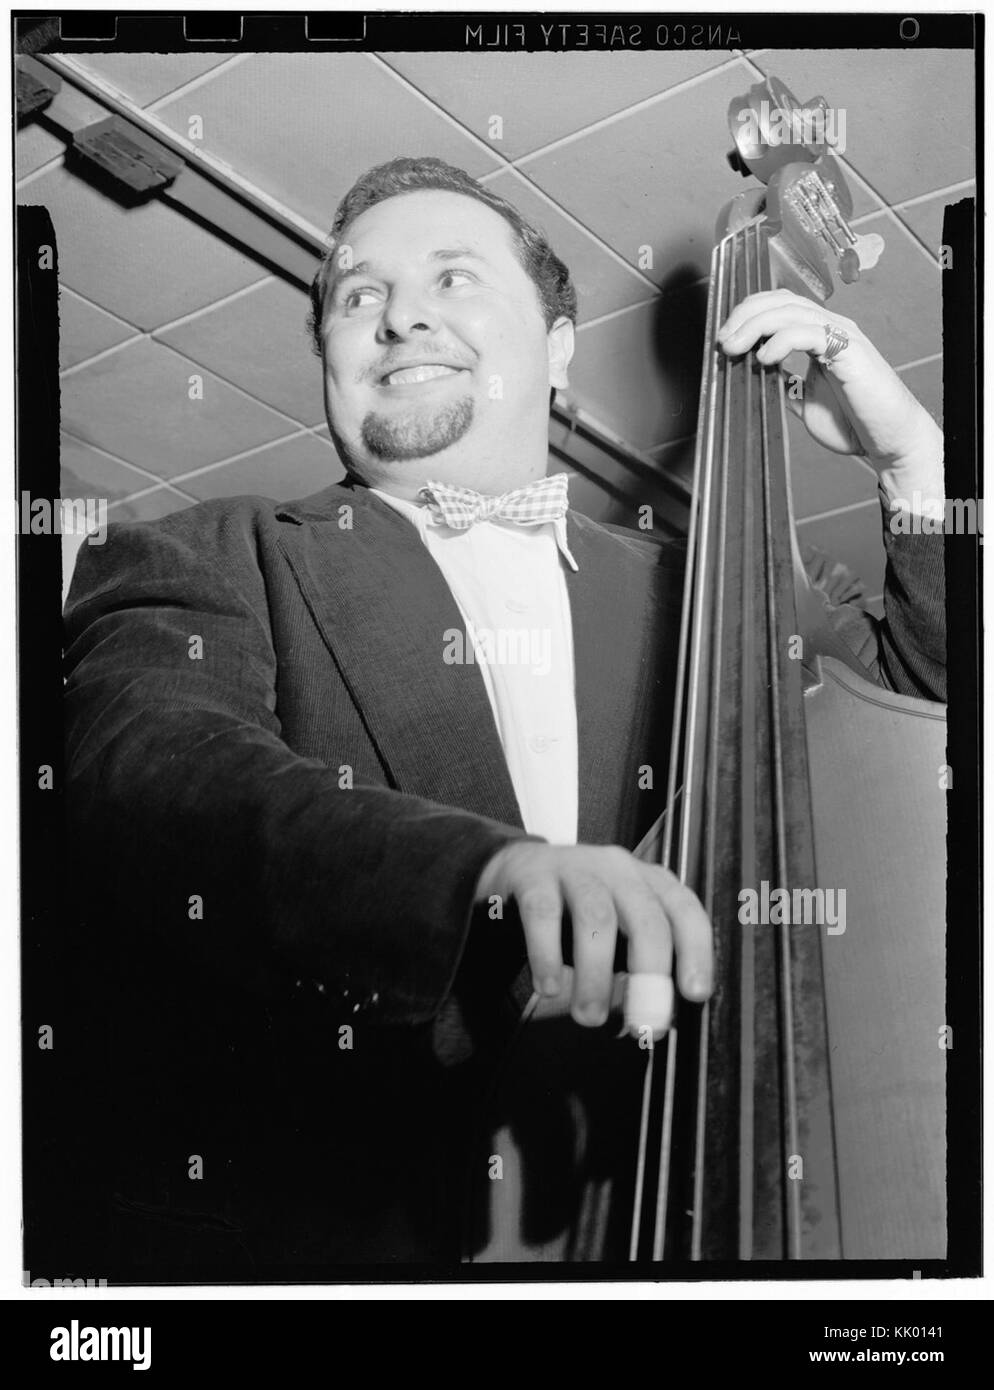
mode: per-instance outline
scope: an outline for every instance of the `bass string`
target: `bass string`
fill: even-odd
[[[738,484],[742,498],[742,563],[740,645],[740,794],[738,820],[738,861],[742,887],[756,880],[757,726],[756,693],[759,647],[754,599],[757,560],[756,505],[757,474],[762,462],[755,457],[757,450],[756,390],[758,369],[753,356],[742,360],[745,402],[741,432],[743,444]],[[755,1117],[753,1103],[756,1071],[755,1052],[756,970],[754,933],[750,925],[739,928],[738,1149],[738,1256],[745,1261],[753,1257]],[[756,263],[757,227],[753,225],[746,229],[743,247],[743,298],[759,288]],[[762,452],[762,430],[760,426],[758,451]]]
[[[712,255],[702,374],[711,388],[702,394],[697,428],[697,447],[685,569],[688,578],[682,598],[673,726],[660,863],[671,869],[674,861],[674,841],[678,820],[681,828],[678,872],[685,872],[692,791],[686,779],[687,762],[686,751],[693,744],[701,653],[700,605],[693,602],[704,591],[707,572],[707,521],[714,452],[715,416],[715,340],[720,318],[726,243],[719,243]],[[655,1048],[649,1054],[643,1086],[629,1259],[637,1260],[646,1217],[643,1209],[651,1116],[657,1076]],[[677,1026],[668,1034],[665,1066],[663,1116],[660,1140],[660,1168],[669,1172],[670,1133],[677,1053]],[[657,1248],[662,1238],[656,1232],[666,1227],[666,1184],[658,1180],[653,1209],[653,1249]],[[683,801],[679,818],[675,804],[682,795]]]
[[[723,422],[728,418],[726,401],[728,376],[725,359],[716,346],[717,326],[727,317],[731,266],[739,237],[737,233],[721,242],[713,254],[704,359],[708,390],[702,394],[687,565],[688,582],[684,594],[676,685],[673,746],[667,792],[667,807],[662,860],[669,868],[673,862],[673,841],[676,829],[675,801],[681,791],[683,798],[679,827],[679,873],[686,878],[696,803],[687,755],[700,736],[698,728],[706,640],[714,635],[703,600],[710,587],[715,478],[716,439],[720,400],[726,407],[721,413]],[[653,1260],[662,1259],[666,1230],[678,1031],[674,1026],[667,1040],[662,1111],[659,1129],[655,1192],[650,1194],[645,1191],[653,1099],[657,1080],[655,1053],[650,1053],[644,1082],[629,1258],[635,1260],[649,1231]],[[728,442],[723,428],[722,468],[727,471]],[[701,1032],[706,1054],[706,1017]]]

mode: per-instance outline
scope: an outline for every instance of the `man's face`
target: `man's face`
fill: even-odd
[[[325,399],[332,434],[347,464],[370,484],[392,484],[413,496],[428,475],[486,490],[519,481],[523,450],[535,453],[533,440],[542,443],[542,468],[530,468],[532,477],[544,471],[549,386],[565,384],[564,344],[572,344],[572,327],[565,321],[547,333],[536,287],[519,260],[511,227],[499,214],[470,196],[439,190],[428,190],[390,198],[363,213],[346,231],[346,269],[339,247],[336,272],[327,297],[323,324]]]

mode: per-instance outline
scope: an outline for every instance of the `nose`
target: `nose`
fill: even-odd
[[[403,341],[418,333],[431,334],[440,326],[437,309],[424,294],[415,289],[403,289],[395,287],[388,299],[379,320],[377,335],[382,343]]]

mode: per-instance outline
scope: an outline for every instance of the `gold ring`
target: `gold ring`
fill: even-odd
[[[826,323],[824,327],[826,335],[826,350],[816,359],[822,366],[829,366],[849,345],[849,336],[840,328]]]

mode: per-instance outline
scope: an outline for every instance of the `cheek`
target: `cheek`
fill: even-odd
[[[534,376],[536,370],[544,371],[547,356],[545,327],[541,320],[536,321],[533,314],[524,314],[514,306],[495,311],[493,307],[467,306],[467,313],[460,315],[458,333],[479,350],[481,362],[508,379],[519,380]]]
[[[368,364],[373,348],[373,330],[359,323],[340,323],[330,331],[325,340],[324,369],[326,388],[338,393],[357,390],[361,384],[360,378],[364,367]]]

